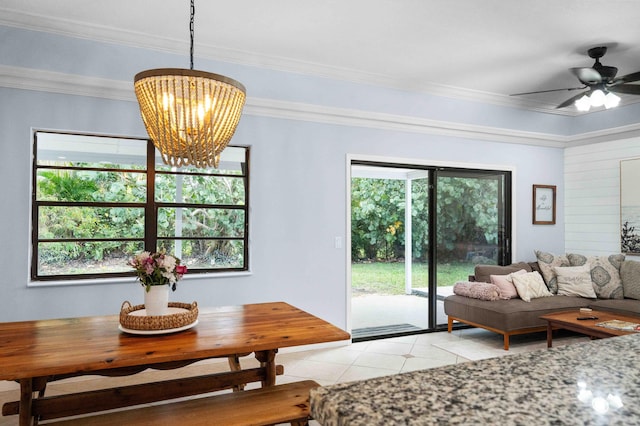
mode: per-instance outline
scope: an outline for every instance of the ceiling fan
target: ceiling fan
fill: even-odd
[[[616,78],[618,68],[604,65],[599,61],[605,54],[607,50],[607,46],[600,46],[589,49],[587,54],[596,61],[592,67],[572,68],[570,70],[584,86],[578,87],[537,91],[513,94],[514,96],[561,91],[567,91],[589,89],[570,98],[558,105],[556,109],[564,108],[576,102],[576,106],[581,110],[588,110],[590,106],[597,106],[604,105],[608,107],[617,105],[620,99],[611,93],[618,93],[636,95],[640,95],[640,85],[628,84],[633,82],[640,81],[640,71]],[[607,95],[611,104],[605,104]]]

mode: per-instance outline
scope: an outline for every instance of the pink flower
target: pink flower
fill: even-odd
[[[147,262],[144,264],[144,268],[146,272],[148,275],[152,275],[154,271],[155,268],[154,267],[153,262]]]
[[[151,253],[146,251],[135,256],[127,263],[134,268],[140,282],[148,291],[150,286],[161,285],[171,285],[172,290],[176,290],[176,283],[187,271],[187,267],[180,264],[180,260],[174,256],[166,254],[163,251],[155,253]]]

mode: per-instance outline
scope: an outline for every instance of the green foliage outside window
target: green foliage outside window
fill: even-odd
[[[236,164],[246,164],[246,148],[227,147],[237,157],[229,170],[172,169],[159,165],[155,174],[155,203],[147,203],[146,140],[116,140],[114,153],[108,151],[113,138],[94,136],[53,134],[38,132],[38,157],[35,183],[36,239],[34,248],[36,269],[32,268],[32,276],[37,279],[42,277],[108,274],[119,274],[130,271],[126,261],[144,249],[153,251],[165,249],[181,258],[191,271],[225,269],[247,269],[246,258],[246,177]],[[145,247],[149,213],[158,231],[152,237],[157,247]]]
[[[438,181],[437,204],[437,236],[438,253],[440,261],[467,261],[466,256],[473,247],[479,246],[484,247],[498,245],[498,209],[497,202],[498,186],[496,181],[492,179],[441,177]],[[391,179],[352,178],[351,192],[352,236],[352,257],[353,261],[370,260],[392,261],[404,257],[405,247],[405,180]],[[413,261],[424,262],[428,253],[428,183],[426,179],[412,180],[411,202],[412,210],[412,247]]]

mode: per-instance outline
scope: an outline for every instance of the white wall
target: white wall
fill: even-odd
[[[620,160],[640,157],[640,137],[610,142],[574,147],[565,149],[564,167],[565,171],[565,246],[567,252],[576,252],[584,254],[598,255],[616,253],[620,253]]]

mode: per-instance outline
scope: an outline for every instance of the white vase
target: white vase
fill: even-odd
[[[155,285],[150,287],[148,292],[144,287],[144,302],[146,314],[148,316],[159,316],[166,315],[168,310],[169,285]]]

